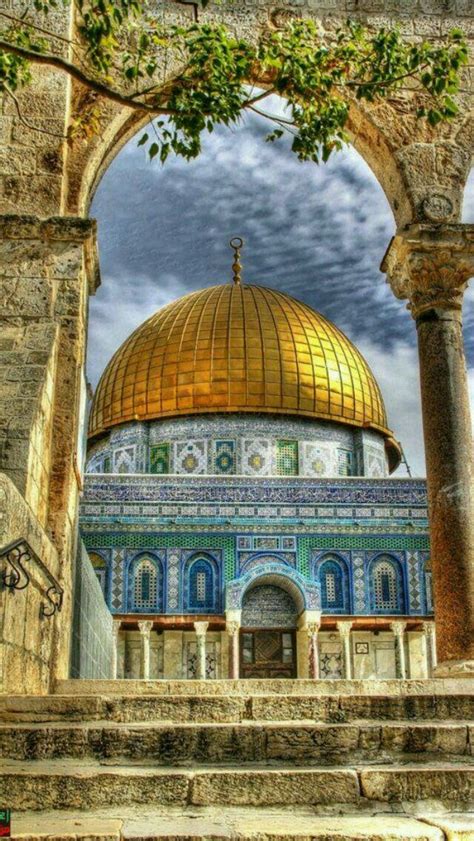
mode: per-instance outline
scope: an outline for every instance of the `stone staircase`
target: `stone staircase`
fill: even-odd
[[[426,839],[430,841],[466,841],[474,838],[474,684],[468,681],[295,681],[67,681],[60,684],[56,696],[0,696],[0,805],[11,807],[13,838],[112,841],[123,839],[158,839],[162,841],[199,841],[224,839],[262,841],[303,841],[328,839]]]

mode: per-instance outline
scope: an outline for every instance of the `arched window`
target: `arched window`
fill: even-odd
[[[340,561],[334,558],[329,558],[321,564],[319,571],[319,577],[321,589],[321,603],[323,611],[338,613],[344,613],[349,611],[349,599],[347,573],[345,568]]]
[[[160,563],[146,557],[139,560],[133,571],[132,608],[137,611],[148,612],[162,612],[162,572]]]
[[[397,562],[387,557],[381,557],[374,562],[371,572],[371,606],[374,611],[385,613],[399,613],[403,612],[403,587],[400,566]]]
[[[216,608],[215,599],[215,590],[214,569],[212,563],[204,558],[200,558],[193,561],[188,568],[188,578],[186,590],[187,597],[186,602],[186,609],[202,613],[212,612]]]

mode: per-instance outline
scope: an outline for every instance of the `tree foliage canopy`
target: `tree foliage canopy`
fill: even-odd
[[[19,16],[0,11],[0,90],[14,101],[20,119],[31,128],[27,115],[22,113],[17,93],[31,82],[32,64],[50,65],[74,78],[92,92],[87,106],[69,127],[69,140],[100,131],[102,102],[107,99],[150,116],[150,127],[138,141],[147,147],[150,158],[158,156],[163,163],[171,152],[190,160],[200,154],[203,133],[221,125],[235,125],[247,109],[265,115],[274,124],[266,139],[273,142],[287,132],[292,133],[292,149],[301,160],[325,161],[348,140],[346,126],[352,98],[374,102],[386,99],[402,88],[413,89],[416,115],[433,125],[454,118],[458,110],[455,97],[459,89],[461,67],[467,63],[467,47],[461,31],[453,30],[443,43],[405,41],[399,30],[382,28],[374,32],[351,20],[334,32],[324,33],[313,20],[292,19],[280,29],[269,24],[250,41],[236,36],[224,24],[197,20],[188,25],[168,25],[156,20],[141,0],[34,0],[34,10]],[[72,6],[75,18],[75,35],[70,39],[58,35],[50,23],[61,6]],[[288,106],[283,116],[262,111],[262,102],[273,93],[285,98]],[[201,8],[210,2],[201,0]]]

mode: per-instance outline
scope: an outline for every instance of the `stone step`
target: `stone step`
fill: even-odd
[[[108,695],[181,695],[201,697],[210,695],[239,696],[271,695],[324,696],[358,695],[389,696],[463,694],[474,695],[473,682],[467,679],[430,679],[346,680],[324,679],[319,680],[295,679],[183,680],[105,680],[70,679],[57,681],[56,694],[77,696],[95,694]]]
[[[80,812],[29,812],[14,814],[12,821],[12,838],[24,841],[103,841],[199,841],[310,841],[462,841],[468,841],[474,837],[474,815],[459,815],[451,814],[435,815],[423,814],[415,818],[399,814],[352,814],[325,816],[294,809],[266,809],[263,815],[260,810],[227,808],[224,813],[216,809],[178,810],[155,811],[142,807],[138,809],[105,810],[88,816]]]
[[[238,762],[268,764],[279,762],[301,765],[339,765],[351,762],[373,762],[428,761],[439,758],[474,763],[474,723],[364,722],[359,721],[348,724],[327,724],[256,722],[233,724],[178,724],[144,723],[138,724],[92,723],[0,724],[0,757],[19,760],[41,760],[67,758],[107,760],[119,762],[144,762],[156,765],[217,764]]]
[[[0,802],[11,804],[15,811],[69,809],[87,810],[135,805],[189,807],[214,807],[243,806],[247,807],[300,806],[315,806],[346,810],[349,803],[352,810],[383,805],[389,810],[404,811],[405,804],[429,802],[431,808],[447,808],[456,811],[474,811],[474,767],[461,764],[438,763],[434,764],[335,768],[221,768],[195,767],[191,770],[175,768],[157,768],[130,766],[109,767],[90,762],[71,760],[45,762],[27,762],[3,761],[0,772]]]
[[[65,695],[41,696],[0,696],[0,721],[6,722],[97,721],[135,722],[146,721],[235,723],[245,721],[313,721],[325,723],[346,723],[357,720],[474,721],[474,694],[422,694],[382,696],[368,694],[350,695],[245,695],[216,695],[199,697],[195,695],[103,695],[97,694],[76,696]]]

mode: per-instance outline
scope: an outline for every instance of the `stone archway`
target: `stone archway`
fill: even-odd
[[[76,454],[79,448],[88,295],[93,293],[98,280],[94,223],[83,218],[99,174],[124,142],[139,128],[140,120],[113,106],[105,107],[103,136],[87,146],[70,147],[50,134],[33,135],[24,129],[11,102],[4,109],[6,152],[2,173],[2,208],[5,214],[0,221],[0,246],[6,306],[2,322],[7,383],[2,412],[2,493],[12,507],[10,521],[0,534],[2,546],[9,543],[11,527],[29,536],[34,549],[54,570],[65,595],[61,614],[55,615],[52,642],[43,647],[52,678],[67,674],[71,616],[72,569],[77,537],[77,515],[80,481]],[[384,264],[396,296],[407,299],[418,325],[421,353],[421,376],[424,396],[425,438],[429,442],[428,477],[431,511],[433,572],[437,615],[440,659],[452,664],[453,673],[474,672],[474,544],[471,481],[472,444],[460,315],[465,284],[474,273],[474,226],[456,225],[472,152],[472,91],[466,78],[458,117],[440,133],[409,115],[410,91],[376,105],[352,109],[350,129],[354,143],[378,178],[394,211],[400,232]],[[39,114],[46,114],[60,133],[68,126],[81,92],[70,80],[51,68],[35,68],[32,85],[19,95],[20,108],[30,96]],[[249,3],[245,15],[211,4],[210,19],[224,17],[237,33],[259,26],[272,4]],[[65,6],[55,12],[56,33],[67,38],[71,31],[71,9]],[[429,23],[440,33],[455,22],[456,10],[432,13]],[[331,26],[346,20],[345,0],[336,0],[331,11]],[[31,682],[32,691],[48,691],[47,678]],[[380,25],[380,15],[360,12],[369,25]],[[418,32],[418,12],[404,22]],[[474,17],[465,15],[467,30]],[[17,657],[23,657],[21,640]]]

